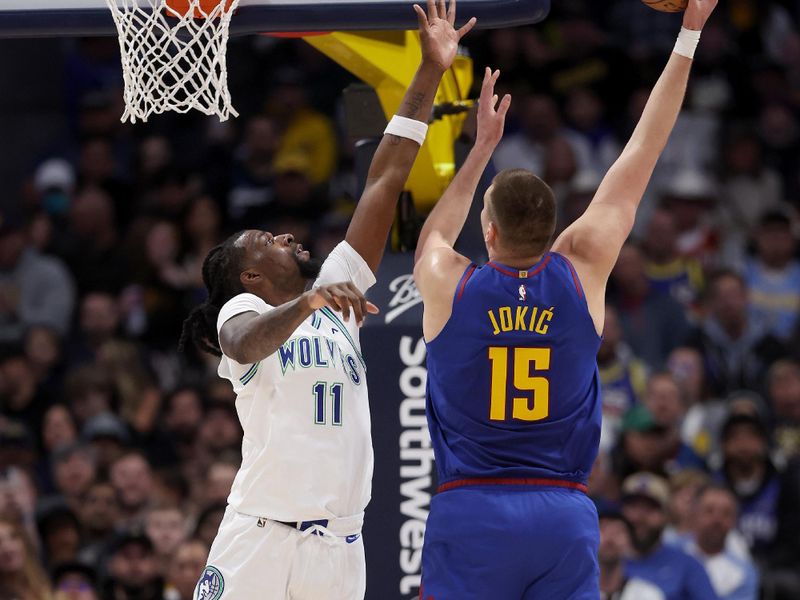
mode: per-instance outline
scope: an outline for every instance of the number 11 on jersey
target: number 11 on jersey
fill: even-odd
[[[313,387],[315,423],[323,425],[326,424],[326,391],[328,387],[328,382],[316,382]],[[338,426],[342,426],[342,399],[343,383],[334,383],[330,385],[330,394],[332,401],[332,425]]]
[[[491,380],[490,421],[507,421],[507,402],[509,350],[513,350],[513,361],[514,367],[513,382],[515,390],[533,392],[520,397],[515,395],[513,399],[512,418],[524,421],[538,421],[549,417],[549,380],[541,376],[531,376],[531,367],[538,371],[546,371],[550,369],[551,348],[527,348],[489,347],[489,359],[491,363]]]

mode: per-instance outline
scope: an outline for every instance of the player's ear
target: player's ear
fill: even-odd
[[[249,269],[244,271],[240,274],[240,282],[245,286],[254,284],[261,279],[261,274],[253,270]]]
[[[487,246],[491,246],[495,245],[497,237],[497,228],[493,222],[489,222],[484,233],[485,241]]]

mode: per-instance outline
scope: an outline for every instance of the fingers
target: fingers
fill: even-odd
[[[459,40],[472,30],[478,20],[474,16],[463,26],[457,32]]]
[[[456,0],[450,0],[447,12],[447,19],[450,24],[453,25],[455,24],[456,10]]]
[[[343,321],[349,322],[351,310],[358,326],[362,325],[367,314],[378,314],[378,308],[373,304],[368,302],[358,288],[351,282],[344,282],[319,288],[321,294],[328,304],[333,308],[342,314]]]
[[[447,12],[445,2],[445,0],[437,0],[437,14],[440,19],[447,19]]]
[[[427,0],[427,17],[429,22],[437,18],[437,11],[435,3],[435,0]]]
[[[419,27],[422,32],[428,29],[429,25],[427,17],[423,9],[418,5],[414,3],[413,7],[418,17]]]
[[[497,97],[494,93],[494,87],[498,79],[500,74],[499,70],[492,72],[488,66],[485,71],[480,98],[480,103],[487,107],[494,109],[497,103]]]
[[[510,94],[505,94],[502,99],[498,108],[497,113],[502,119],[504,119],[510,107],[512,98]]]
[[[337,311],[341,311],[341,307],[338,301],[330,291],[324,286],[319,288],[318,288],[317,292],[325,301],[330,307]]]

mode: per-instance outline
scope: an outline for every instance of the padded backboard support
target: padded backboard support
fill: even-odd
[[[268,32],[346,31],[416,29],[417,23],[411,0],[348,0],[344,1],[284,0],[241,0],[240,6],[231,23],[230,35],[242,35]],[[116,31],[109,11],[104,0],[0,0],[0,37],[39,37],[113,35]],[[477,17],[479,28],[500,28],[539,22],[548,15],[551,0],[459,0],[459,21],[463,23],[472,16]]]

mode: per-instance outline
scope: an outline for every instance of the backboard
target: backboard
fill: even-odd
[[[267,32],[336,31],[416,29],[417,21],[409,0],[241,0],[238,11],[233,17],[230,30],[231,36]],[[105,0],[1,0],[0,5],[0,37],[33,37],[111,35],[117,33]],[[472,16],[477,17],[479,28],[499,28],[538,22],[545,18],[549,10],[551,0],[459,0],[459,21],[464,22]],[[129,5],[136,0],[127,0]],[[119,0],[121,6],[125,0]]]

